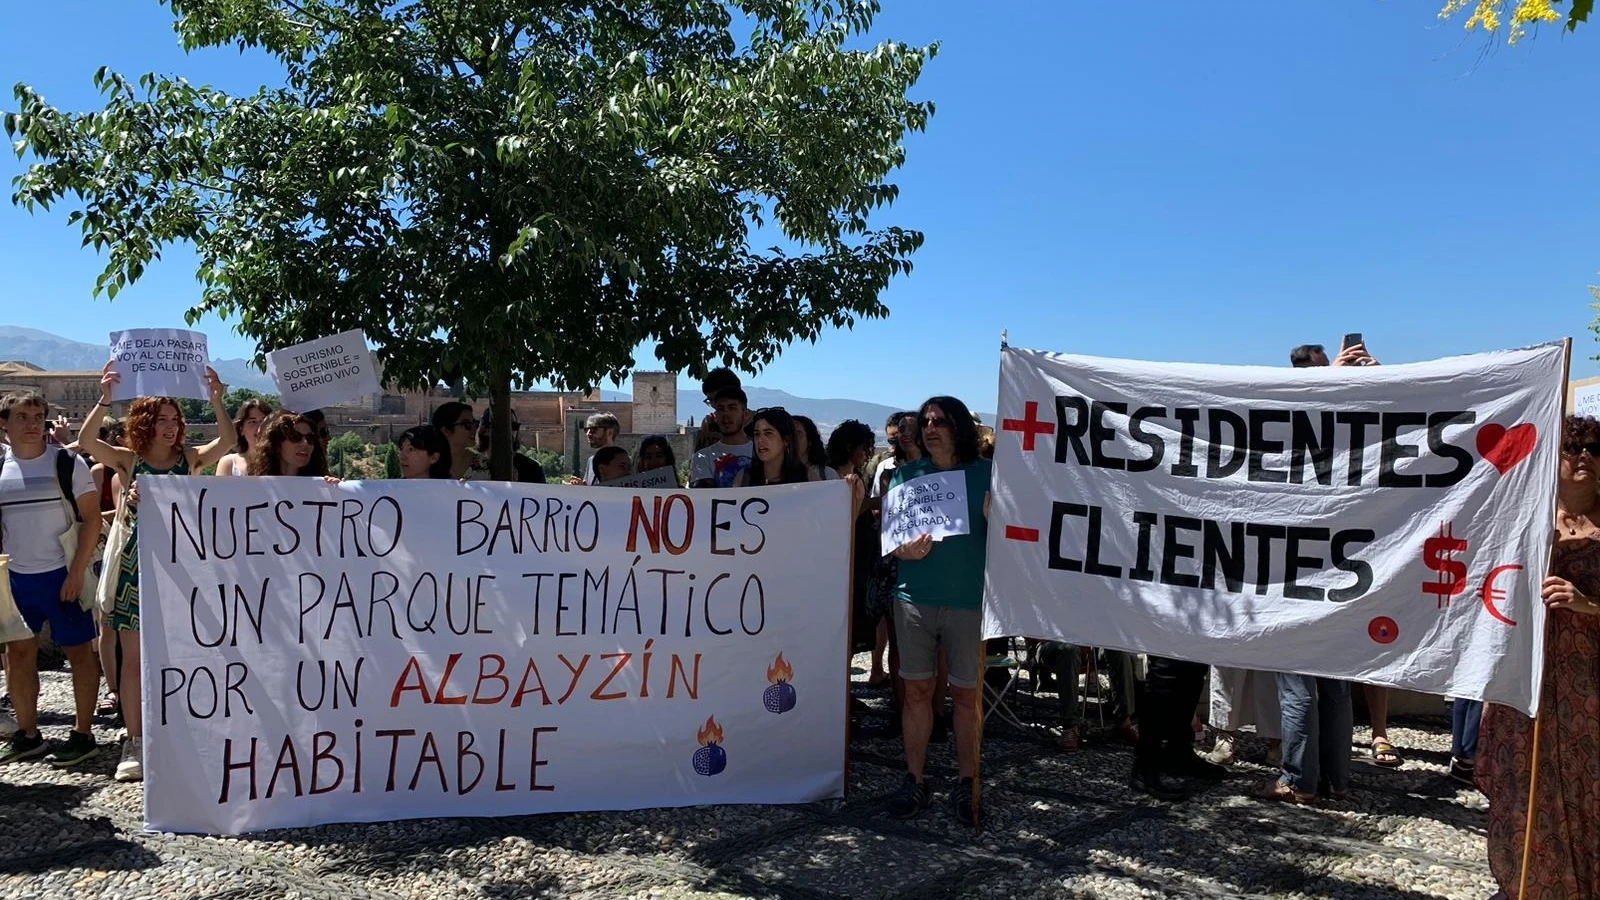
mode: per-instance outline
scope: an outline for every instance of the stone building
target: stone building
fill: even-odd
[[[76,425],[86,417],[89,411],[99,400],[101,371],[84,371],[46,370],[27,361],[0,361],[0,395],[20,391],[32,391],[41,394],[50,406],[52,416],[64,415]]]

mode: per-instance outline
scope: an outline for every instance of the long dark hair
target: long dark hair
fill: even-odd
[[[746,428],[746,433],[753,441],[757,422],[765,421],[777,431],[785,445],[779,480],[766,481],[765,463],[752,453],[752,462],[746,469],[746,486],[756,487],[771,484],[805,483],[811,479],[808,467],[797,457],[795,438],[796,428],[794,419],[781,406],[756,410]]]
[[[667,461],[666,466],[676,472],[677,466],[674,451],[670,442],[664,435],[656,434],[645,437],[640,443],[635,458],[635,462],[644,456],[647,448],[655,446],[660,447]]]
[[[951,424],[953,443],[957,463],[965,465],[979,458],[979,436],[977,426],[968,407],[959,399],[943,395],[930,398],[922,404],[917,413],[918,426],[917,445],[925,457],[930,455],[925,442],[926,428],[922,424],[928,410],[933,407],[938,407]]]
[[[428,454],[437,454],[438,459],[429,466],[428,479],[447,479],[451,477],[452,469],[452,458],[450,446],[441,430],[431,425],[421,425],[409,429],[402,433],[396,441],[397,449],[408,442],[413,448]]]
[[[312,418],[286,410],[281,410],[262,424],[261,437],[248,455],[248,474],[256,476],[274,476],[283,475],[280,448],[289,439],[289,435],[296,433],[298,424],[306,424],[312,431],[310,438],[312,452],[307,464],[297,475],[306,476],[328,476],[329,470],[326,453],[322,442],[317,435],[317,423]]]
[[[876,436],[872,429],[858,420],[847,420],[836,427],[828,439],[827,446],[827,456],[828,464],[837,470],[849,462],[858,449],[864,447],[870,452],[876,445]]]
[[[809,467],[825,468],[828,464],[826,453],[826,446],[814,421],[807,416],[794,416],[793,419],[798,428],[803,428],[805,432],[807,441],[807,450],[806,457],[801,461]]]
[[[240,455],[247,455],[249,448],[244,432],[244,424],[252,411],[260,410],[263,416],[263,428],[266,423],[266,419],[271,417],[274,408],[262,398],[252,398],[241,404],[234,417],[234,422],[236,433],[236,444],[234,452]]]

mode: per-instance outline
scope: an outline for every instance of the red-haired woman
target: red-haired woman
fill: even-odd
[[[1516,710],[1490,703],[1484,711],[1475,769],[1478,783],[1489,800],[1487,843],[1489,866],[1505,897],[1515,900],[1566,900],[1600,897],[1600,854],[1595,851],[1600,828],[1600,646],[1600,420],[1573,416],[1564,421],[1557,501],[1556,540],[1550,576],[1542,583],[1546,611],[1544,670],[1540,697],[1541,735],[1537,752],[1540,761],[1526,895],[1518,897],[1533,748],[1533,721]]]
[[[113,389],[120,379],[109,362],[102,373],[100,402],[89,412],[80,430],[79,443],[98,462],[110,467],[125,489],[117,512],[128,524],[128,537],[120,553],[110,625],[116,631],[124,655],[119,696],[128,736],[115,776],[117,781],[141,781],[143,777],[139,631],[140,609],[137,533],[138,475],[188,475],[220,461],[237,440],[233,424],[227,413],[224,398],[226,388],[213,370],[207,369],[208,389],[218,425],[218,437],[200,448],[185,447],[185,423],[178,401],[169,397],[143,397],[134,401],[126,418],[125,446],[114,446],[98,438],[99,429],[110,406]]]
[[[306,416],[281,409],[261,427],[261,436],[250,451],[247,474],[257,476],[296,476],[300,475],[329,477],[329,468],[322,442],[318,439],[316,421]]]

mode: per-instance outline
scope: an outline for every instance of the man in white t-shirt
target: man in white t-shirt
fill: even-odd
[[[75,766],[95,756],[96,748],[91,729],[100,675],[95,649],[96,628],[93,616],[78,601],[101,529],[99,495],[87,466],[75,453],[47,445],[48,405],[38,393],[24,392],[0,397],[0,423],[11,445],[0,460],[0,550],[9,556],[9,582],[18,610],[35,637],[6,644],[6,678],[18,726],[0,751],[0,764],[40,758],[59,768]],[[66,741],[50,746],[38,729],[39,676],[37,666],[38,638],[46,622],[71,665],[75,705],[75,723]],[[82,521],[75,555],[69,560],[61,540],[77,519]],[[60,465],[70,465],[71,494],[78,514],[74,517],[63,493]]]
[[[740,473],[750,465],[753,453],[753,442],[745,430],[748,402],[745,392],[740,387],[728,387],[718,391],[712,398],[715,426],[720,433],[720,440],[695,453],[690,469],[690,487],[731,487]]]

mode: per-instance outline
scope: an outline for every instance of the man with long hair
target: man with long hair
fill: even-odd
[[[891,475],[890,490],[919,478],[942,473],[950,481],[960,478],[965,488],[969,533],[947,536],[937,543],[926,533],[892,550],[900,565],[894,615],[904,693],[901,715],[907,773],[901,791],[890,800],[887,811],[897,818],[912,818],[930,803],[930,791],[925,780],[926,755],[936,716],[933,704],[940,647],[946,654],[960,777],[950,796],[952,812],[960,822],[976,825],[973,797],[977,766],[979,726],[977,699],[979,686],[983,583],[986,554],[987,512],[993,463],[980,457],[978,430],[966,405],[954,397],[936,396],[923,403],[918,413],[918,444],[924,458],[900,464]]]

